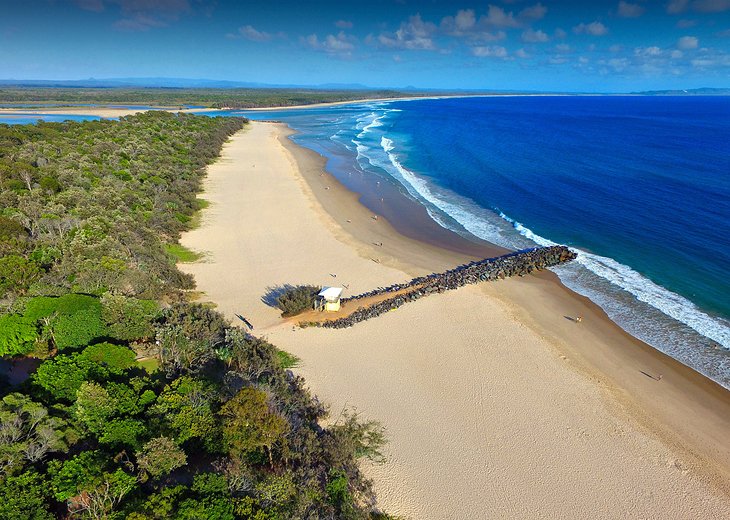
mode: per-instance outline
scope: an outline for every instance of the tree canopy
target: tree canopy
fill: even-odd
[[[42,360],[28,381],[0,393],[0,518],[44,520],[50,518],[209,519],[383,518],[373,509],[374,494],[358,467],[358,458],[376,455],[384,439],[378,424],[360,422],[353,416],[328,427],[321,426],[327,410],[308,392],[302,379],[286,369],[290,360],[268,342],[231,326],[219,312],[185,299],[193,280],[179,271],[165,248],[189,228],[205,166],[217,155],[226,138],[245,124],[244,120],[149,113],[114,121],[49,124],[0,128],[0,357],[36,356]]]

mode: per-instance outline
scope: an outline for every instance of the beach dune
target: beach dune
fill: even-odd
[[[221,160],[209,167],[203,197],[212,204],[204,212],[201,226],[182,237],[183,245],[206,254],[204,261],[180,266],[194,275],[203,299],[214,302],[234,323],[238,313],[254,324],[253,332],[301,358],[298,369],[317,396],[331,407],[333,419],[346,407],[383,423],[389,440],[385,465],[364,465],[375,486],[381,507],[392,514],[421,519],[546,518],[730,518],[729,454],[730,410],[726,391],[626,335],[593,305],[558,286],[549,274],[465,287],[425,298],[347,330],[301,329],[261,299],[273,286],[303,283],[346,286],[346,296],[409,279],[413,276],[450,268],[474,257],[407,239],[358,204],[357,198],[322,170],[322,161],[287,141],[290,131],[281,124],[253,123],[226,143]],[[583,315],[581,324],[564,318]]]

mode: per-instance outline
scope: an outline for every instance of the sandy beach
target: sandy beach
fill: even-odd
[[[279,124],[253,123],[226,143],[221,159],[209,167],[202,197],[210,202],[200,227],[182,236],[182,245],[205,253],[204,261],[180,266],[195,276],[199,290],[235,323],[240,313],[254,325],[253,333],[302,358],[296,371],[304,376],[313,392],[331,407],[333,420],[345,406],[383,423],[389,440],[386,465],[366,465],[365,471],[373,479],[381,507],[389,513],[417,519],[546,518],[730,518],[730,392],[621,331],[597,306],[562,287],[550,273],[467,287],[423,299],[347,330],[300,329],[261,300],[268,290],[276,285],[305,283],[345,286],[347,296],[454,266],[491,251],[455,241],[444,248],[401,235],[383,216],[378,218],[325,171],[322,158],[289,142],[290,130]],[[583,315],[580,325],[564,317]]]

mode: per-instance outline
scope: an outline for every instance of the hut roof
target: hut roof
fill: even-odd
[[[340,298],[344,288],[338,287],[323,287],[323,288],[318,295],[328,301],[336,301]]]

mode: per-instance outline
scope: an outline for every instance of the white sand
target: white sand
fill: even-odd
[[[686,443],[641,410],[631,396],[589,365],[577,342],[590,339],[590,348],[602,349],[600,329],[561,329],[574,323],[559,323],[554,330],[541,329],[535,316],[551,312],[560,316],[574,309],[548,308],[533,312],[513,295],[530,294],[530,301],[543,302],[542,284],[521,279],[468,287],[420,300],[348,330],[294,329],[260,300],[268,286],[285,283],[349,284],[349,294],[407,279],[424,268],[356,240],[323,210],[291,155],[279,142],[280,126],[256,123],[226,144],[222,159],[210,167],[203,197],[211,202],[200,228],[184,235],[182,244],[207,253],[206,261],[182,266],[196,277],[199,289],[234,321],[238,312],[254,323],[255,332],[303,359],[299,371],[320,398],[331,405],[334,416],[346,405],[384,423],[389,440],[387,465],[365,468],[374,479],[381,506],[390,513],[416,518],[729,518],[730,512],[726,467],[690,454]],[[317,197],[340,197],[360,232],[378,234],[404,248],[412,243],[391,234],[386,222],[370,220],[368,213],[333,187]],[[710,411],[695,410],[689,437],[700,439],[705,425],[719,439],[730,439],[727,418],[705,417]],[[657,388],[671,381],[627,380],[631,391]],[[440,268],[449,254],[435,255],[434,268]],[[385,255],[379,265],[370,259],[377,254]],[[424,262],[423,249],[413,257]],[[677,414],[690,411],[680,403]],[[552,305],[569,305],[554,298]]]

